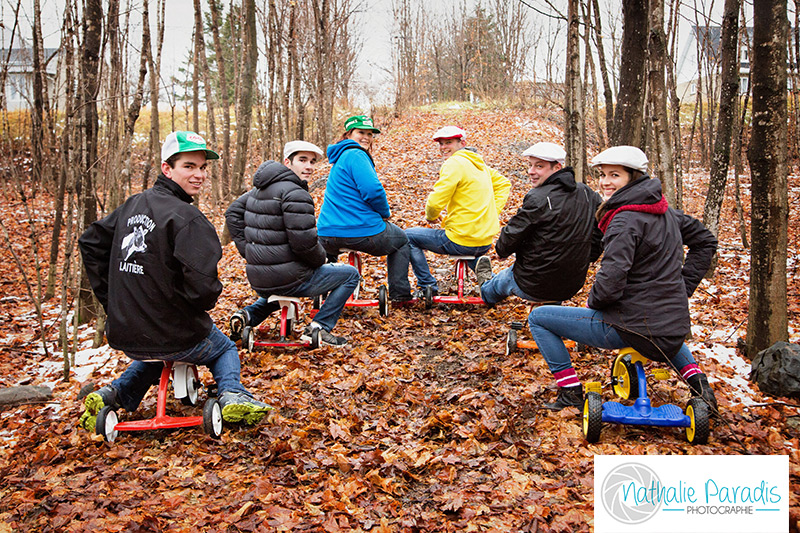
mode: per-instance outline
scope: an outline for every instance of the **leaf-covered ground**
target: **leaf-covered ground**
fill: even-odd
[[[0,531],[327,531],[418,532],[483,531],[593,531],[593,458],[594,454],[786,454],[790,456],[791,529],[797,531],[800,518],[800,453],[797,408],[774,405],[746,380],[750,367],[736,354],[736,342],[745,333],[749,257],[739,238],[731,199],[725,203],[717,277],[704,281],[692,301],[694,337],[690,344],[716,390],[725,421],[716,423],[708,446],[690,446],[679,430],[606,425],[598,444],[585,443],[574,408],[553,414],[537,408],[553,396],[553,382],[538,352],[525,351],[504,355],[509,322],[526,320],[528,306],[514,298],[494,308],[442,306],[426,311],[422,305],[392,310],[388,317],[380,317],[376,308],[347,308],[335,332],[349,338],[351,344],[342,349],[241,351],[244,385],[277,408],[271,421],[254,427],[226,426],[220,441],[205,436],[199,428],[122,434],[113,445],[76,427],[79,389],[89,383],[104,384],[124,370],[127,358],[106,346],[91,351],[92,328],[84,326],[78,333],[82,343],[69,382],[59,380],[63,365],[56,343],[61,310],[57,298],[44,304],[49,356],[43,353],[33,309],[7,244],[0,251],[4,268],[0,306],[0,387],[39,383],[54,387],[53,403],[7,408],[0,413]],[[560,128],[541,113],[455,109],[415,113],[385,123],[374,156],[398,225],[408,227],[422,224],[425,200],[442,161],[430,136],[441,125],[456,123],[469,131],[469,144],[512,180],[513,192],[503,218],[513,215],[528,187],[521,151],[534,141],[561,139]],[[229,314],[254,298],[244,275],[244,263],[230,244],[219,267],[226,288],[212,316],[225,332]],[[28,224],[20,199],[7,183],[1,205],[13,248],[33,277]],[[797,280],[800,178],[790,178],[790,324],[796,327],[800,313],[800,285]],[[580,379],[603,382],[608,400],[610,352],[573,353]],[[699,216],[707,173],[695,170],[685,177],[687,212]],[[653,398],[684,405],[689,393],[675,377],[652,384]],[[385,280],[383,261],[367,256],[363,273],[367,297]],[[45,241],[51,212],[50,199],[41,193],[33,199],[37,231]],[[439,279],[448,281],[452,266],[447,258],[429,257]],[[135,416],[153,415],[155,399],[149,396]],[[583,305],[591,279],[569,305]],[[172,401],[170,411],[198,414]],[[748,207],[748,179],[743,177],[743,200]],[[511,264],[493,257],[494,271]],[[791,329],[791,339],[798,343],[800,331]],[[218,212],[212,217],[219,228],[223,219]],[[322,188],[314,193],[319,206]]]

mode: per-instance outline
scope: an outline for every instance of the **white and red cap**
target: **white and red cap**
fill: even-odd
[[[437,131],[432,138],[435,141],[459,138],[463,139],[467,136],[464,130],[456,126],[445,126]]]

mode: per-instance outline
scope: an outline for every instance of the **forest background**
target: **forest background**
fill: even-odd
[[[709,4],[631,0],[602,6],[599,1],[444,3],[435,9],[418,0],[395,0],[386,5],[390,60],[366,61],[368,71],[388,76],[389,84],[356,76],[377,27],[363,16],[375,6],[350,0],[193,2],[190,52],[169,68],[169,11],[165,0],[48,2],[11,0],[4,3],[0,80],[5,88],[21,62],[30,65],[26,109],[12,110],[5,92],[0,100],[3,282],[0,385],[46,385],[54,391],[47,401],[5,409],[0,416],[0,528],[42,530],[127,529],[454,531],[458,530],[571,531],[592,529],[592,456],[597,453],[778,453],[791,455],[790,528],[799,529],[797,408],[788,399],[768,400],[746,381],[749,358],[776,341],[798,341],[798,129],[800,114],[797,7],[775,2]],[[212,316],[224,330],[229,313],[252,299],[241,262],[224,231],[222,212],[247,186],[252,169],[264,159],[278,157],[283,142],[300,137],[324,146],[337,138],[344,117],[359,112],[371,114],[382,130],[374,156],[399,226],[417,226],[440,161],[429,136],[441,125],[455,123],[469,131],[468,141],[515,184],[503,221],[516,211],[527,188],[521,150],[540,139],[564,143],[577,176],[594,185],[586,158],[615,143],[642,146],[671,204],[701,218],[722,243],[715,267],[692,300],[693,348],[711,377],[725,413],[707,446],[691,448],[676,434],[622,426],[605,430],[600,445],[586,445],[572,412],[550,416],[535,409],[550,385],[537,352],[502,356],[509,322],[524,319],[528,308],[515,301],[492,310],[451,308],[346,314],[341,326],[354,345],[342,351],[242,353],[244,382],[279,408],[272,422],[252,430],[229,428],[218,442],[189,431],[129,435],[111,446],[75,428],[81,387],[104,383],[124,368],[126,358],[103,343],[103,317],[82,274],[75,243],[83,228],[156,179],[160,143],[171,129],[198,130],[221,153],[199,205],[217,227],[226,250],[220,269],[226,290]],[[607,382],[608,354],[589,352],[579,357],[581,379]],[[45,42],[44,22],[56,10],[59,22],[57,54]],[[673,381],[655,389],[659,399],[684,402],[686,390]],[[364,285],[372,291],[385,279],[378,260],[367,262]],[[690,49],[696,69],[682,86],[677,70]],[[320,166],[311,185],[320,206],[327,165]],[[433,263],[443,277],[449,265],[439,257]],[[27,60],[18,61],[13,48],[27,50]],[[569,304],[583,305],[585,290]]]

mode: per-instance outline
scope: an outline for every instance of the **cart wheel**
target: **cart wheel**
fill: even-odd
[[[617,356],[612,365],[611,378],[614,393],[622,399],[637,398],[639,395],[637,373],[634,365],[631,361],[631,356],[627,354]]]
[[[316,328],[312,330],[311,336],[310,349],[318,349],[320,346],[320,334],[321,328]]]
[[[710,435],[710,431],[709,412],[706,403],[700,398],[691,398],[685,410],[685,414],[690,418],[690,426],[686,428],[686,434],[688,442],[692,444],[706,444]]]
[[[312,307],[312,308],[316,310],[320,309],[322,303],[322,299],[321,295],[318,295],[313,298]]]
[[[221,409],[218,400],[211,398],[205,402],[203,410],[203,428],[204,432],[214,438],[219,438],[221,435],[223,423]]]
[[[103,436],[105,441],[111,443],[116,439],[118,432],[115,428],[118,422],[118,418],[115,410],[110,406],[105,406],[97,413],[96,424],[96,434]]]
[[[183,405],[192,406],[196,405],[198,400],[201,385],[196,367],[187,368],[187,369],[183,376],[186,382],[185,390],[187,391],[187,396],[180,399]]]
[[[382,316],[388,316],[389,312],[388,300],[387,289],[385,285],[381,285],[379,288],[378,299],[379,314]]]
[[[598,442],[602,427],[602,420],[603,402],[601,396],[593,391],[586,394],[583,410],[583,432],[587,441],[591,443]]]
[[[255,334],[254,330],[250,326],[246,326],[242,332],[242,344],[248,351],[252,352],[254,348]]]
[[[514,329],[510,329],[507,336],[506,349],[506,355],[508,355],[517,351],[518,351],[517,340],[517,331]]]
[[[431,309],[433,305],[433,291],[432,287],[428,286],[426,287],[425,288],[425,308],[427,309]]]

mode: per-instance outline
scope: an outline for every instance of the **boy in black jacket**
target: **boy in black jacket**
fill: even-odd
[[[574,296],[584,285],[589,264],[598,258],[602,249],[602,234],[598,228],[594,215],[601,202],[600,196],[583,183],[577,183],[571,167],[563,167],[566,155],[563,148],[553,143],[539,141],[521,154],[529,160],[529,175],[532,187],[525,197],[522,206],[503,228],[495,246],[498,256],[504,258],[516,253],[516,260],[513,266],[492,277],[491,263],[487,255],[479,258],[476,269],[483,300],[492,306],[512,294],[533,302],[561,302]]]
[[[237,348],[213,323],[206,310],[213,308],[223,288],[217,274],[217,264],[222,255],[221,246],[214,227],[192,202],[207,178],[207,159],[219,159],[218,155],[206,147],[205,139],[193,132],[180,131],[169,134],[162,147],[161,174],[152,188],[133,196],[104,219],[94,222],[78,240],[85,268],[95,294],[107,313],[107,336],[109,344],[134,360],[119,378],[86,397],[80,425],[89,431],[94,431],[97,413],[106,404],[134,411],[152,384],[158,381],[164,364],[147,360],[180,361],[209,366],[218,387],[223,419],[228,422],[258,423],[272,408],[254,398],[240,383],[240,363]]]

